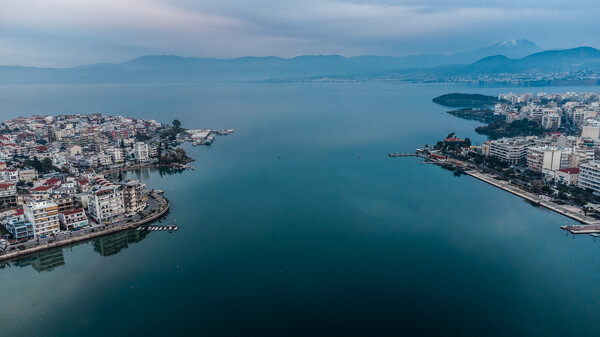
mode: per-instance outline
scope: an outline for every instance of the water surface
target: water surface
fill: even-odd
[[[148,183],[149,187],[164,189],[173,206],[164,223],[177,223],[181,229],[174,234],[126,232],[11,263],[0,271],[1,324],[3,335],[44,336],[218,335],[305,336],[309,335],[522,336],[597,336],[600,328],[600,260],[597,253],[600,243],[588,236],[572,237],[558,228],[568,220],[472,178],[420,163],[417,158],[387,158],[388,152],[408,152],[456,132],[459,137],[470,137],[475,145],[486,139],[472,132],[481,123],[458,119],[430,101],[434,96],[457,91],[490,94],[527,89],[480,89],[441,85],[355,84],[219,84],[189,85],[0,86],[0,116],[7,119],[18,115],[98,112],[156,119],[166,123],[177,117],[188,128],[235,128],[236,134],[217,138],[212,147],[184,147],[195,160],[196,170],[186,172],[147,170],[127,173]],[[570,88],[539,88],[535,91],[565,91]]]

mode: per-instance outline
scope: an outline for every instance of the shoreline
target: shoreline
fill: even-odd
[[[165,205],[158,213],[136,222],[128,223],[105,229],[100,229],[99,231],[68,239],[54,242],[25,249],[7,252],[3,252],[0,256],[0,262],[5,262],[37,253],[50,249],[65,246],[84,241],[88,241],[92,239],[131,229],[157,220],[164,216],[170,209],[170,201],[162,195],[155,195],[154,198],[161,198]],[[159,205],[163,203],[160,201]]]
[[[540,198],[531,193],[521,189],[504,180],[498,180],[492,177],[473,170],[464,171],[465,174],[503,190],[535,204],[579,222],[587,226],[592,226],[599,225],[600,221],[591,217],[571,211],[551,201]],[[566,226],[561,226],[564,230]]]
[[[572,211],[550,200],[543,199],[530,192],[524,190],[503,179],[495,179],[500,177],[482,173],[473,167],[460,165],[458,161],[450,159],[439,160],[417,153],[417,156],[426,160],[426,163],[431,163],[439,166],[448,165],[460,170],[465,174],[519,197],[532,203],[579,222],[581,225],[564,225],[560,226],[561,229],[566,230],[574,234],[585,234],[600,233],[600,220],[588,216],[584,214]]]

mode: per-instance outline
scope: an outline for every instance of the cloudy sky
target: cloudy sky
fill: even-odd
[[[480,48],[512,38],[529,39],[544,48],[566,48],[584,45],[600,47],[600,8],[596,0],[567,1],[561,0],[411,0],[405,1],[283,0],[0,0],[0,65],[69,66],[100,62],[120,62],[146,54],[170,54],[199,57],[279,56],[288,57],[304,54],[338,54],[349,56],[369,54],[384,55],[401,55],[427,53],[450,53]]]

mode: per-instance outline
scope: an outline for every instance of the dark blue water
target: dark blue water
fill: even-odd
[[[128,173],[164,190],[173,207],[165,223],[177,223],[181,230],[172,234],[127,232],[15,262],[0,270],[0,327],[2,335],[61,336],[203,335],[216,336],[402,335],[407,336],[597,336],[600,332],[600,275],[599,242],[588,236],[573,237],[558,228],[568,220],[469,177],[455,177],[452,173],[412,158],[387,158],[387,152],[407,152],[453,133],[480,143],[485,139],[472,132],[479,123],[455,118],[430,101],[439,94],[462,91],[496,94],[516,89],[477,89],[452,86],[365,84],[252,84],[41,86],[0,87],[0,113],[3,118],[40,113],[101,112],[170,121],[176,117],[189,128],[235,128],[236,134],[218,138],[212,147],[184,147],[195,160],[196,171],[181,172],[149,170]],[[549,92],[568,88],[542,88]]]

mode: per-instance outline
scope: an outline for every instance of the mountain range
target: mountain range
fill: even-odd
[[[344,77],[377,75],[394,72],[417,72],[439,74],[457,74],[537,72],[541,73],[553,71],[573,70],[589,67],[600,68],[600,51],[590,47],[583,47],[564,50],[544,51],[531,41],[515,39],[477,50],[449,55],[432,54],[400,57],[384,56],[368,56],[344,57],[337,55],[308,55],[291,58],[267,57],[246,57],[231,59],[193,58],[153,55],[145,56],[121,63],[103,63],[66,68],[44,68],[13,66],[0,66],[0,84],[61,83],[138,83],[220,81],[261,81],[273,79],[295,79],[325,76]]]

